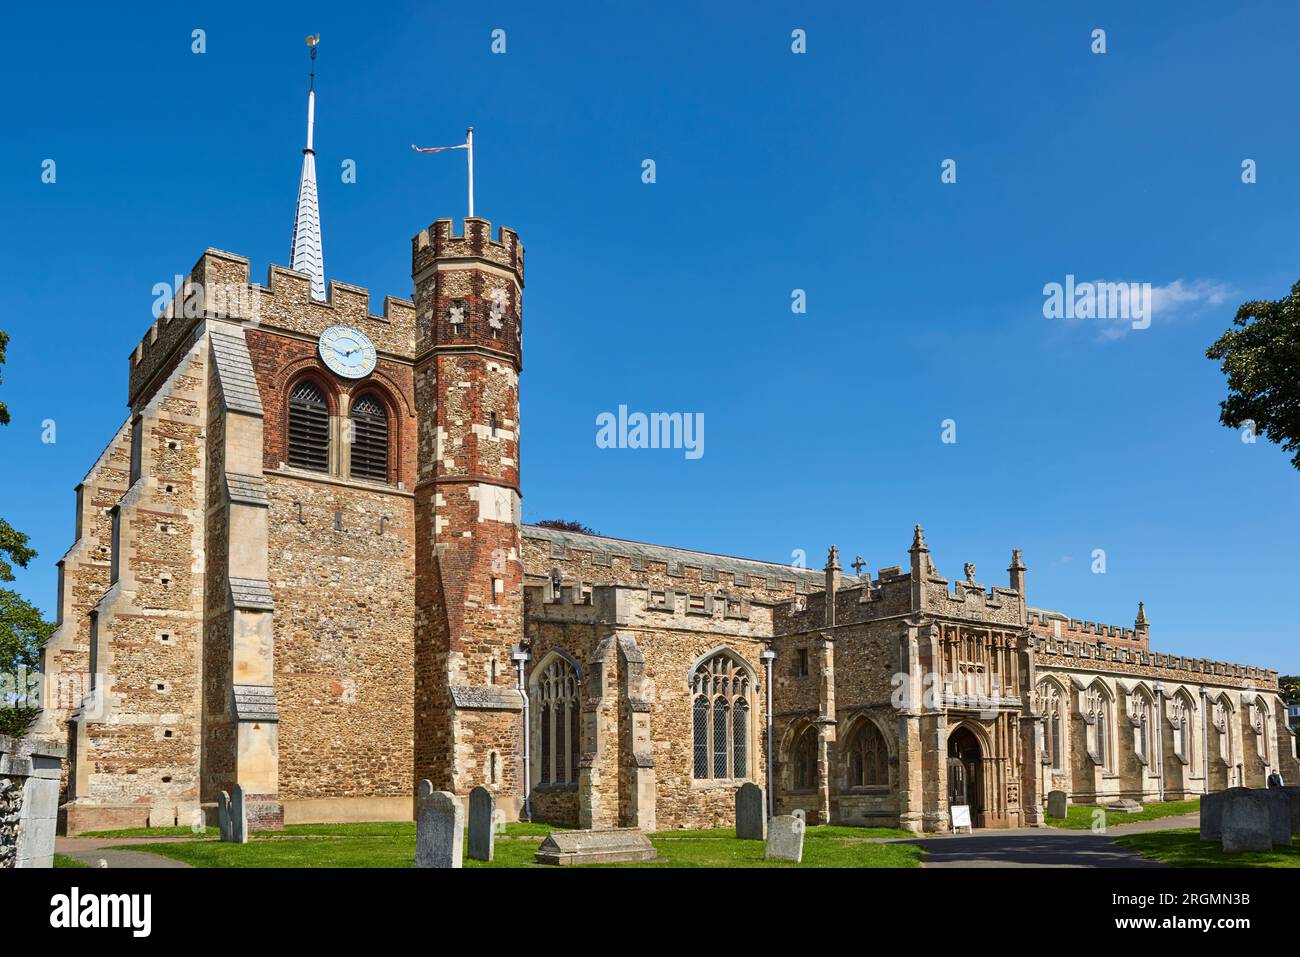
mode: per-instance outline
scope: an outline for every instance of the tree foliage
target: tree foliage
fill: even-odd
[[[1280,676],[1278,680],[1280,694],[1284,701],[1289,704],[1300,703],[1300,676]]]
[[[542,527],[591,535],[599,535],[593,529],[579,522],[566,520],[554,519],[547,519],[535,523],[538,527]]]
[[[10,589],[0,588],[0,734],[19,737],[27,731],[39,712],[29,694],[33,677],[39,664],[41,648],[56,626],[44,621],[40,611]],[[0,581],[13,581],[12,562],[24,568],[36,555],[36,551],[28,546],[28,538],[0,518]],[[0,367],[2,369],[9,337],[0,330]],[[0,425],[10,423],[10,415],[4,403],[0,401]]]
[[[1253,432],[1277,444],[1292,455],[1292,464],[1300,470],[1300,282],[1296,282],[1286,298],[1275,301],[1252,301],[1240,305],[1232,325],[1206,351],[1207,358],[1220,362],[1227,379],[1229,394],[1220,404],[1220,422],[1229,428],[1238,429],[1253,422]]]
[[[55,625],[46,621],[39,610],[10,589],[0,588],[0,734],[21,737],[30,727],[39,712],[35,695],[39,688],[35,683],[40,660],[40,649],[55,629]]]

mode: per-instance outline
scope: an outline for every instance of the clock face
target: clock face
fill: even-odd
[[[322,359],[329,369],[340,376],[353,379],[361,378],[371,373],[375,367],[377,355],[373,342],[360,330],[347,326],[334,326],[326,330],[321,336],[319,342],[319,351]]]

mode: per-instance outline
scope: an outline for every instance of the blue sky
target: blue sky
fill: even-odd
[[[72,540],[73,488],[125,416],[127,354],[151,323],[152,290],[213,246],[249,256],[256,280],[287,257],[303,135],[307,32],[319,32],[317,142],[327,275],[384,294],[410,295],[409,237],[436,218],[465,214],[462,154],[412,155],[408,145],[453,143],[475,125],[478,214],[518,229],[528,252],[523,390],[525,519],[576,518],[606,534],[785,562],[799,548],[819,567],[830,543],[878,568],[906,562],[912,524],[922,522],[940,571],[954,578],[972,560],[982,582],[1004,584],[1011,546],[1024,548],[1032,604],[1125,625],[1145,599],[1157,649],[1300,671],[1292,604],[1300,477],[1275,446],[1246,443],[1216,422],[1224,379],[1203,353],[1245,299],[1280,297],[1300,275],[1300,126],[1290,121],[1299,10],[1292,4],[980,4],[574,4],[563,17],[528,3],[475,5],[229,4],[11,9],[0,73],[4,88],[0,324],[12,337],[0,391],[14,418],[0,433],[0,510],[41,551],[17,587],[52,611],[56,562]],[[1152,327],[1118,336],[1116,322],[1044,319],[1042,286],[1069,276],[1150,283],[1159,291]],[[704,413],[706,451],[597,449],[595,417],[618,409]],[[792,29],[807,30],[807,54],[790,52]],[[807,291],[807,313],[791,314],[792,289]],[[956,159],[957,183],[940,183],[940,163]],[[1106,29],[1106,54],[1090,52],[1092,29]],[[191,53],[191,30],[206,30],[207,53]],[[941,443],[942,420],[956,420],[957,443]],[[357,183],[339,181],[343,160],[356,160]],[[1259,167],[1255,186],[1240,182],[1245,158]],[[44,159],[57,161],[57,183],[40,182]],[[44,419],[57,422],[57,443],[40,442]],[[489,50],[495,28],[506,30],[506,54]],[[1090,572],[1096,548],[1106,551],[1106,574]],[[656,183],[640,181],[645,158],[656,161]]]

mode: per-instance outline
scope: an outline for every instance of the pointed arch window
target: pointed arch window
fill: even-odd
[[[1043,738],[1043,762],[1052,768],[1059,771],[1062,767],[1062,701],[1060,692],[1051,681],[1042,683],[1039,687],[1039,693]]]
[[[888,750],[882,734],[873,722],[863,719],[848,743],[848,787],[877,787],[889,785],[888,766]]]
[[[811,790],[817,786],[817,764],[818,736],[815,728],[809,727],[802,732],[796,740],[792,756],[793,764],[792,785],[795,790]]]
[[[378,396],[368,392],[357,398],[352,404],[349,414],[352,425],[351,432],[350,468],[352,476],[382,482],[389,481],[389,425],[387,408]]]
[[[577,768],[580,755],[580,680],[576,668],[567,658],[557,655],[536,679],[533,692],[537,700],[539,724],[538,732],[539,766],[539,780],[541,784],[569,785],[577,783]]]
[[[1135,755],[1141,764],[1148,765],[1152,762],[1152,702],[1147,696],[1136,690],[1131,699],[1130,719],[1134,730],[1133,746]]]
[[[691,676],[692,706],[693,778],[697,780],[724,780],[747,779],[750,774],[751,694],[752,684],[748,670],[726,652],[719,652],[697,665]]]
[[[320,472],[329,472],[329,406],[322,388],[311,380],[304,380],[296,385],[291,392],[288,411],[288,460],[290,466]]]
[[[1091,727],[1087,742],[1094,762],[1104,768],[1109,767],[1109,739],[1111,719],[1110,714],[1111,702],[1108,694],[1098,685],[1093,685],[1084,695],[1083,714]]]
[[[1170,699],[1171,746],[1175,757],[1184,764],[1192,764],[1190,731],[1192,707],[1184,697],[1177,695]]]

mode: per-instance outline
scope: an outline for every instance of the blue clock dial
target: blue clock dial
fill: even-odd
[[[377,353],[373,342],[360,330],[347,326],[332,326],[322,334],[319,341],[319,352],[322,360],[331,371],[346,378],[358,379],[370,374],[375,368]]]

